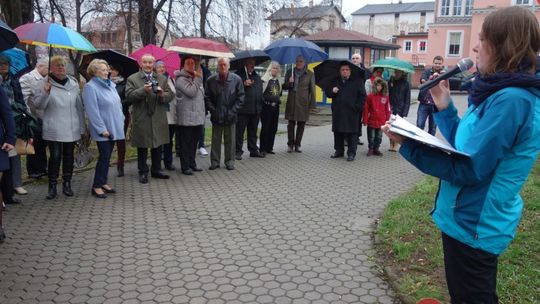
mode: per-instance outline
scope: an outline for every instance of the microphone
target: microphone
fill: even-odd
[[[448,79],[453,76],[461,72],[466,71],[473,67],[474,63],[473,62],[470,58],[464,58],[459,61],[455,67],[448,71],[439,75],[437,78],[430,80],[422,84],[417,88],[420,90],[427,90],[433,87],[439,83],[440,81]]]

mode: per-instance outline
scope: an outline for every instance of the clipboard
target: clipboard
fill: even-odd
[[[447,153],[452,154],[458,154],[463,156],[470,157],[470,155],[464,152],[456,150],[456,149],[446,142],[436,137],[417,127],[398,115],[393,115],[390,120],[390,131],[431,147],[439,149]]]

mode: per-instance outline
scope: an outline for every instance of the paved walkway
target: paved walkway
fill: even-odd
[[[380,215],[389,200],[410,189],[423,175],[394,153],[385,152],[383,157],[365,157],[367,146],[359,146],[358,158],[353,162],[330,159],[333,141],[330,126],[306,128],[303,153],[286,153],[285,135],[277,137],[276,154],[263,159],[245,159],[237,162],[235,171],[224,170],[208,171],[209,158],[198,159],[198,164],[206,170],[191,177],[175,172],[170,180],[151,179],[147,186],[138,183],[135,163],[130,163],[123,178],[110,177],[118,193],[103,201],[90,196],[93,171],[76,176],[74,182],[75,197],[67,198],[61,194],[56,201],[45,201],[46,185],[27,187],[31,190],[22,206],[9,206],[4,215],[9,237],[0,247],[0,303],[313,303],[395,303],[395,299],[374,263],[371,236],[376,218]],[[384,138],[382,152],[388,149],[388,139]],[[413,105],[410,113],[417,113]]]

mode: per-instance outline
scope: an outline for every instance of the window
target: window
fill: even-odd
[[[461,11],[462,1],[460,0],[454,0],[453,10],[453,14],[454,16],[461,15]]]
[[[418,48],[418,53],[426,53],[427,49],[427,40],[419,40],[418,43],[417,50]]]
[[[132,39],[136,42],[140,42],[141,41],[141,37],[140,34],[136,33],[138,34],[134,34],[134,38]]]
[[[412,51],[412,41],[410,40],[405,40],[404,43],[404,53],[411,53]]]
[[[450,0],[443,0],[439,3],[441,3],[441,16],[449,16],[450,14]]]
[[[462,32],[450,32],[452,31],[448,32],[448,39],[447,56],[452,57],[461,56]]]
[[[470,16],[472,13],[473,4],[473,0],[466,0],[464,15],[466,16]]]
[[[529,0],[515,0],[517,6],[518,5],[529,5]]]

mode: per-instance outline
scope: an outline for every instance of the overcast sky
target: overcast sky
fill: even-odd
[[[343,6],[342,13],[347,19],[349,15],[355,11],[368,4],[383,4],[398,3],[398,0],[343,0]],[[403,0],[402,2],[404,3],[419,2],[434,2],[434,0]],[[317,1],[314,2],[317,3]]]

